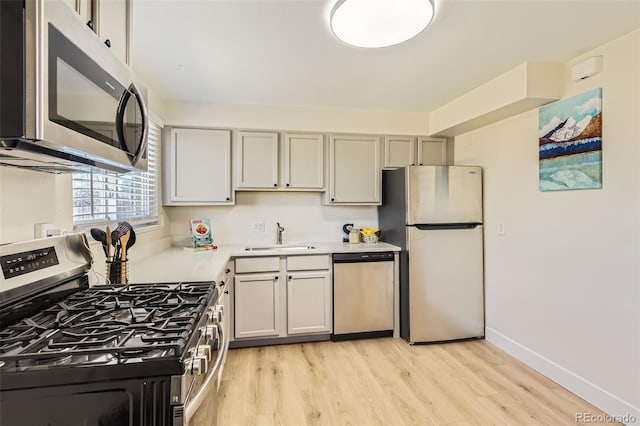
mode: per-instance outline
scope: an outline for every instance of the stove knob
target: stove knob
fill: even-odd
[[[208,313],[209,322],[211,323],[215,323],[216,324],[221,322],[222,320],[222,312],[216,308],[211,308]]]
[[[217,340],[218,338],[218,327],[214,325],[208,325],[202,328],[202,334],[204,337],[206,342],[209,342],[213,340]]]
[[[213,324],[221,322],[222,315],[221,312],[214,308],[210,308],[207,312],[206,314],[208,323]]]
[[[206,358],[206,359],[208,363],[211,359],[211,346],[207,344],[203,345],[198,345],[196,352],[196,356]]]
[[[190,368],[191,374],[196,375],[201,375],[206,374],[207,370],[207,360],[205,357],[201,356],[196,356],[191,360],[190,365],[191,363]]]
[[[213,348],[214,351],[220,351],[221,347],[220,343],[221,343],[219,338],[216,338],[215,340],[211,342],[211,344]]]

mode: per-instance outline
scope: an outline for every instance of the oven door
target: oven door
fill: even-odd
[[[100,381],[81,384],[74,384],[59,386],[42,386],[28,387],[33,380],[37,380],[36,375],[32,374],[24,378],[25,389],[13,390],[3,390],[0,394],[0,425],[27,426],[37,425],[60,426],[83,425],[122,426],[147,426],[172,425],[172,413],[169,401],[169,377],[143,377],[126,380]],[[110,368],[107,366],[99,366],[95,368]]]

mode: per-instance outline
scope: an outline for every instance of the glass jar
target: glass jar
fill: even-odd
[[[352,227],[349,234],[349,243],[351,244],[355,244],[360,243],[360,229]]]

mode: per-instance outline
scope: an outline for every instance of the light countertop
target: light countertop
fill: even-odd
[[[154,282],[204,281],[215,280],[222,271],[229,259],[236,257],[261,256],[305,255],[359,252],[401,251],[399,247],[386,243],[381,242],[369,244],[363,243],[358,244],[338,243],[313,243],[305,242],[298,244],[292,243],[284,244],[282,249],[251,251],[244,250],[248,245],[224,245],[213,251],[205,251],[197,252],[186,250],[181,247],[172,247],[137,262],[132,262],[129,268],[129,282],[133,283]],[[286,249],[287,246],[311,245],[315,249],[305,250],[296,250]],[[259,244],[255,246],[264,246]]]

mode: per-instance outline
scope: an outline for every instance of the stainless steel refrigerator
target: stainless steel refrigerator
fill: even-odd
[[[461,166],[411,166],[383,172],[382,187],[382,203],[378,211],[379,224],[385,241],[402,247],[400,258],[400,335],[411,343],[446,341],[484,336],[483,236],[482,215],[482,171],[481,167]]]

